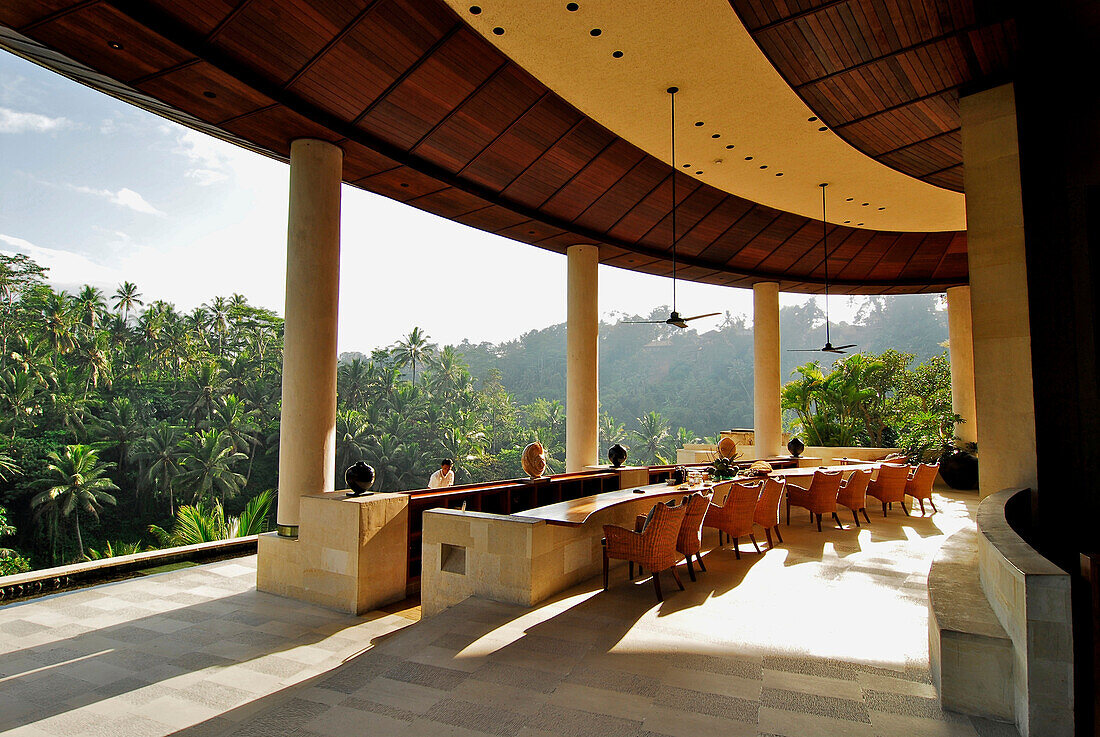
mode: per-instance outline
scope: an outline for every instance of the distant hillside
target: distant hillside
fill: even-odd
[[[685,427],[698,435],[711,435],[724,428],[752,426],[753,340],[751,327],[740,317],[729,317],[719,329],[700,334],[693,329],[681,330],[658,325],[601,324],[599,369],[601,409],[631,427],[635,418],[653,409],[659,412],[675,427]],[[510,342],[473,344],[467,341],[456,346],[480,383],[491,369],[500,369],[503,384],[518,404],[527,404],[540,397],[565,401],[565,365],[566,325],[560,324],[529,332]],[[947,334],[946,312],[938,309],[939,295],[910,295],[869,299],[852,322],[831,325],[833,344],[856,343],[858,351],[878,353],[890,348],[915,354],[915,363],[943,352]],[[815,359],[828,366],[837,357],[818,353],[791,353],[788,349],[819,347],[825,343],[824,314],[811,301],[803,305],[782,308],[780,316],[783,380],[799,365]],[[626,319],[664,318],[669,307],[660,307],[648,316],[622,316]],[[340,359],[346,361],[364,354],[344,353]]]

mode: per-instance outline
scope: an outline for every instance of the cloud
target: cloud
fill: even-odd
[[[198,168],[187,170],[185,176],[193,180],[200,186],[207,186],[223,180],[228,179],[228,175],[224,172],[210,169]]]
[[[77,192],[103,197],[115,204],[142,213],[161,216],[166,215],[147,201],[137,192],[125,187],[116,192],[105,189],[97,189],[85,186],[71,185],[65,185],[70,189]]]
[[[54,132],[74,127],[73,122],[63,117],[54,118],[34,113],[19,112],[8,108],[0,107],[0,133],[16,133],[33,132],[37,133]]]
[[[117,270],[97,263],[80,254],[39,246],[21,238],[0,233],[0,252],[10,254],[14,252],[24,254],[32,258],[36,263],[49,269],[47,277],[50,283],[63,288],[70,288],[85,284],[90,284],[103,287],[112,287],[123,281]]]

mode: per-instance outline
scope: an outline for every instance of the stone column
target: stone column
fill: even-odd
[[[1010,487],[1037,488],[1036,440],[1027,274],[1014,91],[1010,84],[960,98],[966,205],[978,453],[980,460],[980,493],[982,497]]]
[[[292,142],[291,151],[287,264],[277,526],[280,537],[298,537],[299,503],[301,495],[334,490],[338,296],[340,248],[340,189],[342,178],[342,149],[330,143],[312,139],[299,139]]]
[[[566,472],[579,471],[598,462],[598,266],[599,254],[598,247],[593,245],[575,245],[567,249],[567,383],[566,406]]]
[[[781,453],[782,437],[780,392],[781,388],[780,345],[778,284],[774,282],[761,282],[753,285],[754,307],[753,325],[754,343],[754,431],[757,456],[763,458]]]
[[[974,369],[974,355],[972,327],[970,286],[959,286],[946,289],[948,308],[949,345],[951,372],[952,408],[954,413],[962,417],[966,421],[955,426],[955,434],[964,442],[977,443],[977,422],[975,406]]]

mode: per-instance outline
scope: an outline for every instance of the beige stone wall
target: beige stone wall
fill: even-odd
[[[437,509],[425,511],[423,518],[421,590],[421,603],[424,616],[431,616],[472,596],[525,606],[531,606],[602,572],[602,525],[613,523],[633,530],[636,515],[647,513],[657,501],[651,497],[596,513],[585,525],[576,527],[547,524],[544,520],[455,510]],[[624,562],[612,561],[612,577],[623,577]],[[673,497],[684,492],[669,492]]]
[[[1069,737],[1074,734],[1073,705],[1073,656],[1070,587],[1069,575],[1040,555],[1012,530],[1004,516],[1004,505],[1016,490],[1007,490],[988,496],[982,501],[978,514],[978,563],[981,586],[996,616],[1014,644],[1013,684],[1016,722],[1022,737]]]
[[[348,498],[342,491],[302,496],[300,509],[302,522],[299,539],[280,538],[273,533],[258,536],[257,586],[259,590],[305,601],[346,612],[359,614],[404,598],[407,578],[408,520],[408,495],[390,493]]]

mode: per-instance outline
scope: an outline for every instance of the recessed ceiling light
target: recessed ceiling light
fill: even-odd
[[[735,146],[733,144],[729,144],[724,147],[728,150],[731,149],[733,149]]]
[[[711,135],[712,139],[716,139],[720,138],[721,134],[716,133]]]
[[[566,5],[566,9],[571,12],[575,12],[579,9],[579,5],[575,2],[571,2]]]
[[[496,35],[504,35],[505,31],[505,29],[501,27],[495,27],[492,32]]]
[[[759,168],[763,170],[763,169],[767,169],[769,167],[766,165],[761,165]]]
[[[886,208],[884,205],[883,207],[879,207],[878,210],[881,211],[885,210]]]
[[[594,28],[590,31],[590,35],[594,37],[598,37],[602,34],[602,30],[598,28]]]
[[[697,127],[700,127],[704,125],[704,122],[702,121],[698,121],[693,124]]]
[[[203,92],[203,95],[208,98],[213,99],[217,97],[216,93],[213,92],[208,90]]]
[[[123,49],[123,45],[120,42],[114,41],[108,44],[110,48],[117,50]]]
[[[622,58],[624,54],[621,50],[617,50],[612,53],[613,58]]]
[[[775,174],[775,176],[780,177],[784,175],[782,172],[779,172]]]
[[[851,197],[849,197],[844,201],[849,202],[851,202],[855,199]]]
[[[535,230],[529,230],[528,233],[529,235],[533,235],[537,233],[536,232]]]
[[[755,157],[751,156],[746,156],[745,159],[747,161],[751,161]]]
[[[482,7],[475,5],[469,7],[469,13],[476,15],[482,13]]]
[[[850,224],[851,222],[851,220],[846,220],[845,219],[844,224]]]
[[[858,223],[857,222],[857,226],[862,226],[865,224],[862,222]]]
[[[405,182],[403,182],[399,185],[404,188],[410,187],[409,186],[409,184]]]
[[[684,169],[685,168],[690,168],[691,166],[691,164],[690,163],[686,163],[682,165]]]
[[[818,131],[824,132],[822,131],[826,131],[829,129],[825,126],[822,126],[818,128]]]
[[[860,205],[865,207],[869,205],[868,201],[863,203]]]
[[[817,116],[812,116],[808,118],[808,122],[815,122],[818,120]]]
[[[696,171],[696,175],[702,175],[703,173],[703,171],[699,170],[700,171]]]

